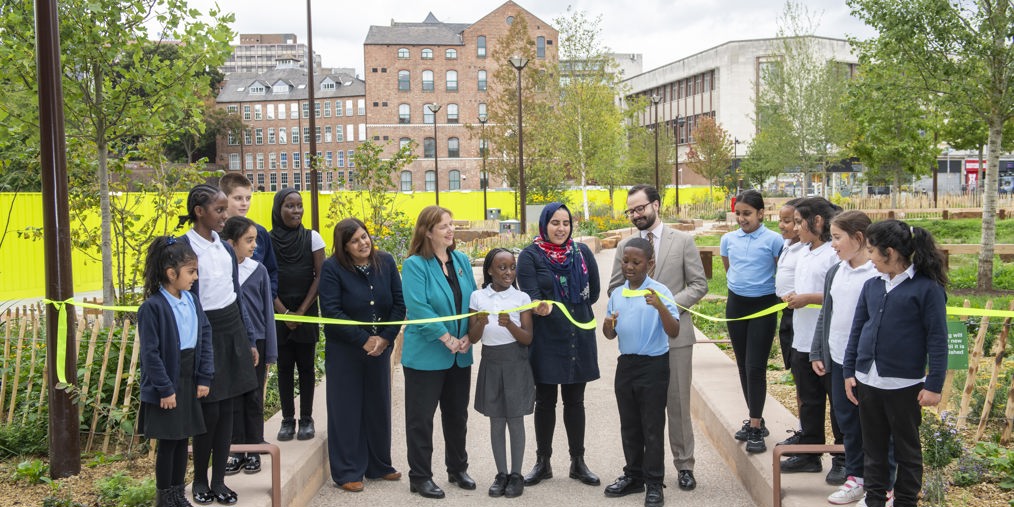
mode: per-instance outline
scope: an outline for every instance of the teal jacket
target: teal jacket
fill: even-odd
[[[476,288],[472,268],[467,256],[457,251],[450,251],[462,296],[460,308],[455,308],[453,294],[444,274],[439,260],[435,258],[427,259],[418,255],[413,255],[404,261],[402,272],[403,296],[409,320],[467,314],[471,294]],[[431,371],[448,369],[456,364],[460,367],[470,366],[473,361],[471,347],[466,353],[451,353],[439,339],[445,332],[458,339],[467,335],[468,318],[425,324],[412,324],[405,327],[401,362],[403,366],[414,369]]]

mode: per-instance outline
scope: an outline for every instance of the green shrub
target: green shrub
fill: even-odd
[[[95,483],[99,498],[99,505],[106,507],[145,507],[154,505],[155,497],[155,484],[153,479],[135,479],[128,476],[122,471],[111,476],[99,479]]]
[[[28,456],[45,454],[48,450],[47,429],[45,419],[33,421],[22,425],[19,418],[16,422],[6,425],[0,425],[0,459],[5,459],[17,456]],[[41,415],[44,419],[49,414],[44,410]]]
[[[46,475],[49,469],[48,465],[40,459],[26,460],[18,464],[15,469],[15,477],[17,480],[24,481],[31,485],[42,483],[50,480]]]
[[[934,412],[925,411],[923,415],[923,419],[920,431],[924,464],[930,468],[941,469],[945,467],[961,455],[962,451],[961,437],[950,414],[945,411],[940,419]]]
[[[986,475],[988,471],[988,461],[979,455],[974,453],[964,453],[958,460],[956,469],[952,477],[953,484],[960,487],[966,487],[981,483],[986,479]]]
[[[979,456],[987,462],[990,473],[995,476],[1001,488],[1009,490],[1014,489],[1014,451],[1005,448],[997,444],[990,442],[978,442],[973,450],[975,454]]]

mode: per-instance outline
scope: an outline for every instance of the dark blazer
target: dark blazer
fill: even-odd
[[[324,260],[318,292],[322,317],[362,321],[404,321],[406,310],[402,292],[401,278],[393,257],[386,252],[377,252],[379,268],[372,268],[368,277],[358,271],[345,268],[333,256]],[[360,348],[372,334],[367,326],[328,325],[324,326],[324,338]],[[377,326],[377,335],[393,343],[402,325]]]
[[[180,345],[179,332],[171,304],[160,291],[146,300],[140,307],[137,314],[137,322],[141,348],[140,357],[141,364],[140,397],[141,401],[158,405],[161,399],[176,393],[179,387]],[[214,372],[214,364],[211,337],[211,326],[202,308],[198,297],[194,295],[194,301],[197,312],[198,335],[195,348],[194,371],[196,385],[210,387]]]
[[[916,272],[915,277],[904,281],[887,293],[884,280],[877,276],[865,282],[857,306],[843,365],[845,378],[854,377],[857,370],[868,374],[875,360],[880,376],[910,379],[918,379],[926,375],[925,390],[937,393],[941,392],[947,367],[946,294],[944,288],[931,279]]]
[[[269,232],[262,226],[255,223],[255,227],[257,231],[257,243],[256,248],[252,256],[253,259],[264,265],[268,273],[270,281],[272,299],[277,296],[278,288],[278,267],[271,241]]]
[[[465,254],[452,249],[451,255],[462,296],[461,305],[455,309],[453,294],[445,276],[440,262],[436,257],[428,259],[415,254],[404,261],[402,271],[406,316],[410,320],[467,314],[470,296],[476,286],[470,261]],[[407,325],[404,332],[402,364],[407,367],[419,370],[445,370],[453,366],[466,367],[472,364],[472,347],[466,353],[451,353],[439,339],[447,332],[454,338],[466,337],[468,318],[440,322]]]
[[[559,308],[554,308],[550,314],[544,317],[533,314],[533,339],[530,348],[530,361],[536,382],[550,384],[568,384],[588,382],[599,378],[600,374],[597,359],[596,329],[582,330],[572,325]],[[545,257],[536,244],[530,244],[518,256],[517,282],[520,289],[528,294],[532,300],[556,300],[554,293],[553,275],[546,263]],[[576,243],[588,267],[590,297],[585,303],[579,304],[566,303],[566,307],[576,321],[583,322],[594,320],[593,306],[600,294],[599,270],[594,256],[588,247],[582,243]]]
[[[256,328],[250,320],[244,309],[241,301],[242,291],[239,283],[238,266],[237,258],[231,245],[219,236],[219,240],[230,256],[232,260],[232,271],[233,289],[236,295],[236,302],[247,333],[251,348],[256,347]],[[192,285],[191,292],[197,297],[199,296],[200,278]],[[190,240],[185,234],[178,237],[178,239],[185,242],[190,246]]]

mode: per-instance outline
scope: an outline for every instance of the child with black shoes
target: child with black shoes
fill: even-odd
[[[670,290],[666,286],[651,279],[648,274],[654,267],[654,247],[644,238],[633,238],[624,247],[621,264],[626,283],[611,295],[607,308],[608,315],[603,324],[603,334],[609,339],[618,338],[620,352],[614,384],[621,425],[621,438],[626,463],[621,477],[604,489],[606,497],[620,497],[646,490],[645,507],[656,507],[664,504],[663,491],[665,450],[664,441],[669,370],[669,338],[679,334],[678,310]]]

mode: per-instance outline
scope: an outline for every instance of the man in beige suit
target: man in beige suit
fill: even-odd
[[[684,310],[694,305],[707,293],[708,286],[699,252],[691,235],[664,226],[659,216],[660,198],[657,188],[647,185],[636,185],[628,191],[625,214],[639,231],[637,237],[648,239],[655,247],[655,266],[649,277],[669,287],[680,308],[680,332],[676,338],[670,338],[670,376],[667,405],[670,444],[678,477],[677,483],[680,489],[688,491],[697,487],[693,474],[694,460],[694,437],[690,411],[693,348],[695,341],[694,330],[689,313]],[[618,244],[608,290],[609,294],[624,282],[621,270],[621,257],[627,238]]]

